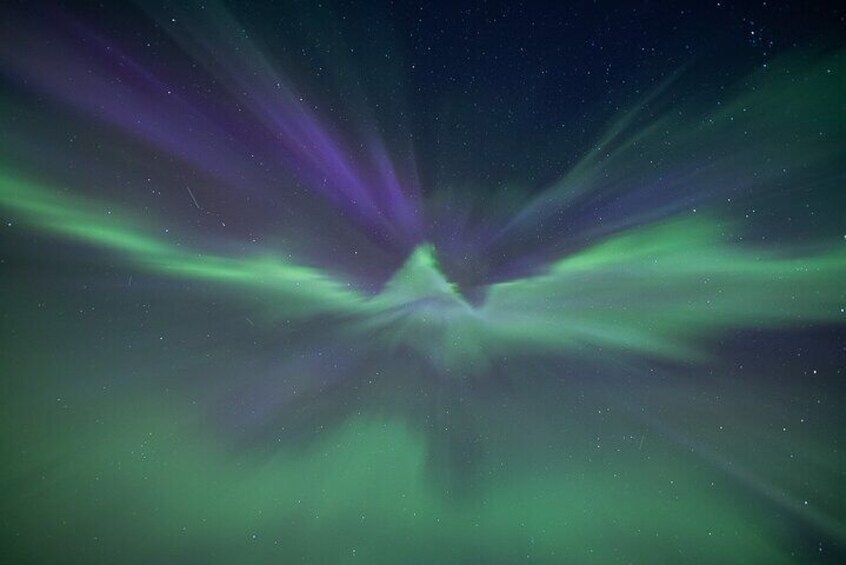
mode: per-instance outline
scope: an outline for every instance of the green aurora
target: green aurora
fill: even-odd
[[[464,111],[450,89],[439,115],[429,88],[443,59],[414,58],[420,115],[379,105],[380,122],[410,116],[423,179],[420,202],[373,198],[373,207],[348,205],[380,182],[407,181],[387,157],[350,133],[370,119],[370,109],[342,120],[344,108],[297,89],[276,63],[296,58],[294,6],[256,6],[255,35],[214,1],[195,14],[192,6],[103,7],[137,34],[144,48],[84,30],[29,29],[29,15],[8,27],[0,103],[0,209],[3,219],[0,345],[0,561],[11,563],[785,563],[836,562],[846,554],[846,412],[844,406],[846,263],[844,167],[846,160],[846,50],[796,47],[749,68],[698,61],[672,75],[688,54],[662,62],[658,81],[620,79],[633,93],[622,106],[607,82],[610,114],[573,111],[565,125],[590,139],[567,146],[573,161],[550,159],[560,137],[497,130],[522,125],[524,100],[543,97],[543,83],[529,94],[514,66],[550,82],[559,59],[495,63],[498,80],[518,85],[517,105],[481,115],[472,88]],[[361,49],[324,41],[326,60],[303,57],[306,83],[344,98],[366,88],[347,74],[380,38],[368,24]],[[512,178],[499,179],[484,149],[466,145],[477,121],[483,135],[526,153],[526,188]],[[396,98],[394,45],[374,55],[375,91]],[[554,91],[555,107],[591,99],[563,69],[566,85]],[[482,172],[466,191],[446,173],[454,160]],[[325,113],[355,142],[348,155],[329,142],[336,130],[319,122]],[[408,209],[425,227],[420,236],[401,241],[397,228]],[[302,34],[335,28],[322,12],[309,13]],[[376,155],[373,175],[353,173],[366,148]],[[532,170],[534,154],[543,154],[555,172]],[[424,11],[412,17],[415,42],[434,36],[417,31]],[[495,33],[481,51],[513,43]],[[674,19],[660,13],[655,24],[676,31]],[[460,36],[469,23],[445,11]],[[403,146],[407,137],[386,135],[386,146]],[[338,29],[365,25],[352,17],[337,22]],[[267,50],[281,37],[293,47],[277,52]],[[273,158],[250,154],[257,139]],[[438,32],[452,61],[456,46]],[[264,187],[282,204],[259,200]],[[192,88],[170,89],[172,75]],[[614,19],[602,6],[598,27]]]
[[[439,270],[434,246],[422,244],[378,294],[369,297],[334,275],[270,255],[247,257],[226,257],[189,250],[156,237],[134,226],[127,212],[114,212],[112,206],[71,198],[56,191],[5,175],[0,178],[0,204],[37,229],[109,249],[130,264],[156,275],[208,281],[286,298],[275,314],[280,317],[305,317],[329,314],[362,318],[356,326],[363,333],[381,333],[390,345],[413,345],[452,368],[486,367],[490,357],[516,350],[546,349],[559,352],[591,346],[680,359],[701,356],[700,341],[726,331],[747,326],[781,328],[812,322],[833,322],[841,319],[846,267],[846,253],[841,246],[812,256],[780,256],[770,251],[728,244],[727,224],[699,213],[627,230],[554,263],[535,276],[491,285],[481,306],[470,305]],[[110,209],[107,219],[97,210]]]

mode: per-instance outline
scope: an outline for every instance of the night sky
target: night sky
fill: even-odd
[[[835,2],[289,2],[5,2],[0,15],[0,563],[836,563],[846,561],[846,8]]]

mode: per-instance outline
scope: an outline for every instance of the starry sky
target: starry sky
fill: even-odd
[[[508,2],[154,1],[127,2],[7,2],[0,10],[0,483],[0,561],[13,563],[833,563],[846,561],[846,327],[846,10],[831,2]]]

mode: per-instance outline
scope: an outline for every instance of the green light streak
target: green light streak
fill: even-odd
[[[195,253],[147,234],[124,214],[103,215],[101,206],[4,175],[0,177],[0,203],[35,228],[119,252],[127,261],[152,273],[179,278],[214,281],[237,287],[281,294],[283,299],[275,304],[285,315],[356,314],[361,323],[351,326],[358,338],[376,332],[385,346],[414,348],[449,369],[482,369],[499,356],[537,349],[569,353],[586,345],[678,359],[693,359],[703,355],[702,341],[730,330],[745,327],[793,327],[802,323],[842,321],[846,272],[846,252],[842,249],[807,257],[779,257],[767,251],[730,245],[721,234],[726,228],[712,218],[692,215],[621,232],[596,245],[554,263],[545,274],[490,286],[484,305],[473,308],[440,271],[431,245],[420,246],[377,296],[368,298],[323,272],[268,256],[235,258]]]
[[[126,213],[116,212],[105,215],[103,205],[49,189],[38,184],[0,173],[0,205],[17,214],[17,219],[39,230],[87,243],[117,252],[127,261],[152,273],[178,278],[206,280],[280,293],[290,298],[286,306],[287,314],[300,312],[314,314],[328,310],[336,312],[350,312],[360,309],[363,298],[344,284],[332,279],[319,270],[291,263],[274,256],[257,256],[242,258],[223,257],[188,251],[181,247],[145,233],[144,229]]]
[[[725,241],[719,222],[699,215],[659,223],[624,232],[553,264],[545,274],[490,286],[486,302],[477,310],[467,304],[437,269],[428,246],[417,251],[380,296],[372,300],[383,308],[375,322],[384,328],[384,341],[395,347],[411,345],[450,369],[481,371],[500,356],[529,351],[581,352],[593,356],[597,348],[622,350],[668,358],[694,360],[706,354],[701,342],[736,328],[787,328],[809,323],[842,321],[846,272],[846,253],[842,249],[808,257],[779,257],[771,252],[735,246]],[[396,296],[415,307],[399,308]]]
[[[565,347],[586,344],[625,349],[641,353],[683,358],[700,353],[696,346],[698,340],[740,327],[789,327],[808,322],[835,322],[843,319],[844,285],[846,278],[846,252],[842,249],[808,257],[779,257],[768,252],[728,245],[718,222],[700,217],[685,217],[624,232],[555,264],[546,275],[493,286],[483,310],[486,319],[495,321],[495,332],[505,340]]]

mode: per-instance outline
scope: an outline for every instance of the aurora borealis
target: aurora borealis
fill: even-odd
[[[571,3],[566,5],[466,3],[202,2],[12,3],[4,8],[0,77],[1,352],[2,561],[13,563],[835,563],[846,558],[844,369],[846,364],[846,48],[843,9],[832,5]]]

